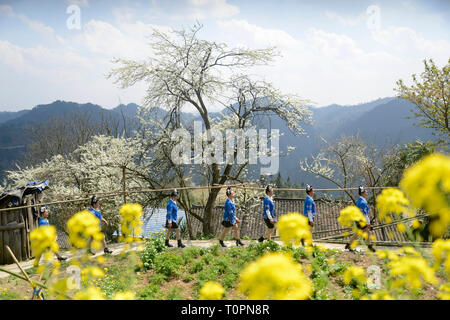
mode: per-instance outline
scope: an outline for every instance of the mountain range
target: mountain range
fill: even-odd
[[[434,140],[431,130],[414,125],[416,120],[408,118],[416,107],[407,101],[392,97],[388,97],[366,103],[350,106],[344,106],[335,104],[323,107],[309,107],[313,113],[313,124],[302,125],[307,134],[298,136],[290,132],[284,122],[275,116],[266,117],[259,124],[260,128],[277,129],[284,134],[280,139],[281,150],[291,145],[297,148],[288,155],[280,158],[280,172],[283,177],[289,177],[291,182],[307,183],[320,187],[329,187],[330,184],[307,173],[299,171],[299,161],[317,153],[324,140],[332,141],[343,135],[358,135],[366,142],[381,147],[420,139],[424,141]],[[50,118],[65,117],[75,113],[89,115],[89,121],[100,122],[107,118],[118,122],[124,118],[131,121],[136,117],[138,105],[131,103],[127,105],[120,105],[113,109],[106,109],[92,103],[82,104],[58,100],[52,103],[44,105],[39,105],[30,110],[23,110],[16,112],[0,112],[0,179],[4,178],[4,170],[13,169],[15,163],[22,160],[23,156],[30,144],[30,138],[27,130],[38,125],[44,125]],[[185,113],[181,116],[189,122],[198,118],[195,114]]]

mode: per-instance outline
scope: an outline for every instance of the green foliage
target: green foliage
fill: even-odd
[[[135,279],[134,272],[129,272],[128,268],[131,268],[126,265],[111,265],[108,270],[104,277],[99,280],[99,286],[104,293],[107,298],[111,299],[117,291],[125,291],[129,290],[133,287]]]
[[[9,291],[7,290],[1,290],[0,293],[0,300],[10,300],[19,298],[21,296],[18,293]]]
[[[151,284],[147,286],[138,293],[137,298],[139,300],[154,300],[160,298],[162,294],[159,286],[154,284]]]
[[[143,264],[143,269],[147,270],[148,269],[152,269],[154,266],[154,261],[157,255],[162,252],[166,251],[165,242],[165,238],[163,233],[155,233],[150,236],[148,240],[146,240],[144,250],[140,254],[140,258]]]
[[[182,288],[178,287],[172,287],[169,291],[166,297],[166,300],[183,300],[183,296],[181,294]]]
[[[149,283],[157,285],[161,285],[164,284],[167,279],[167,276],[163,274],[159,273],[154,273],[149,279]]]
[[[420,74],[420,81],[414,73],[412,76],[413,82],[413,86],[406,86],[402,80],[397,81],[397,88],[394,89],[398,92],[398,97],[409,101],[417,106],[417,111],[414,111],[414,115],[419,121],[419,125],[424,127],[433,129],[436,134],[443,137],[442,142],[448,146],[450,139],[450,123],[449,119],[450,109],[450,101],[448,98],[448,93],[450,90],[450,58],[447,64],[440,69],[435,64],[433,60],[424,60],[425,71]]]
[[[184,259],[179,255],[175,253],[169,251],[165,251],[157,255],[154,260],[154,268],[155,272],[163,274],[169,278],[174,277],[178,277],[181,271],[180,270],[183,265],[184,267]]]
[[[184,260],[185,263],[188,263],[193,260],[201,256],[202,252],[200,248],[193,246],[189,246],[183,250],[181,255]]]
[[[204,261],[203,260],[199,260],[194,262],[193,262],[188,270],[189,270],[190,273],[197,273],[201,271],[205,266],[206,265]]]

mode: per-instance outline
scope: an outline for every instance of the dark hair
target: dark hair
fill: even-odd
[[[268,184],[265,190],[266,195],[267,194],[272,190],[274,189],[269,185]]]
[[[231,189],[233,188],[229,187],[226,189],[226,195],[229,196],[233,190]]]
[[[46,209],[47,210],[48,209],[47,206],[41,206],[40,210],[40,214],[44,213]]]
[[[313,190],[313,187],[308,184],[306,185],[306,189],[305,189],[308,194]]]
[[[359,186],[358,190],[358,194],[360,195],[366,191],[368,190],[364,187],[363,186]]]
[[[92,195],[91,201],[91,205],[95,205],[94,204],[99,202],[99,199],[94,195],[93,197]]]
[[[179,194],[178,190],[176,189],[174,189],[171,194],[171,197],[178,196]]]

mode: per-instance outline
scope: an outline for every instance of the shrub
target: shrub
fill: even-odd
[[[153,269],[157,272],[162,274],[170,278],[171,277],[180,275],[180,267],[184,265],[184,259],[179,255],[169,251],[167,251],[159,254],[155,257],[154,262],[154,267]]]
[[[154,268],[154,263],[155,257],[166,249],[165,244],[165,238],[163,233],[156,233],[151,235],[145,243],[145,247],[140,254],[140,258],[143,265],[143,269],[147,270]]]
[[[147,286],[139,292],[138,296],[137,297],[138,300],[154,300],[160,297],[161,295],[161,291],[159,286],[154,284],[150,284],[152,285]]]

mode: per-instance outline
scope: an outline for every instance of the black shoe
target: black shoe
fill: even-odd
[[[264,241],[264,237],[262,235],[258,240],[259,242],[263,242]]]
[[[372,252],[376,252],[376,251],[373,247],[372,245],[368,245],[368,249]]]
[[[349,250],[351,252],[355,252],[355,250],[350,248],[350,245],[348,244],[346,244],[345,249]]]
[[[241,242],[239,238],[237,241],[236,239],[236,246],[244,246],[244,243]]]
[[[59,256],[56,258],[60,261],[66,261],[67,259],[67,257]]]
[[[219,240],[220,245],[225,248],[227,247],[222,240]]]
[[[166,247],[173,247],[169,242],[169,240],[166,240],[165,243]]]
[[[186,246],[180,241],[182,240],[178,240],[178,247],[183,248]]]
[[[106,247],[105,249],[104,247],[104,252],[105,254],[109,254],[113,253],[113,251]]]

